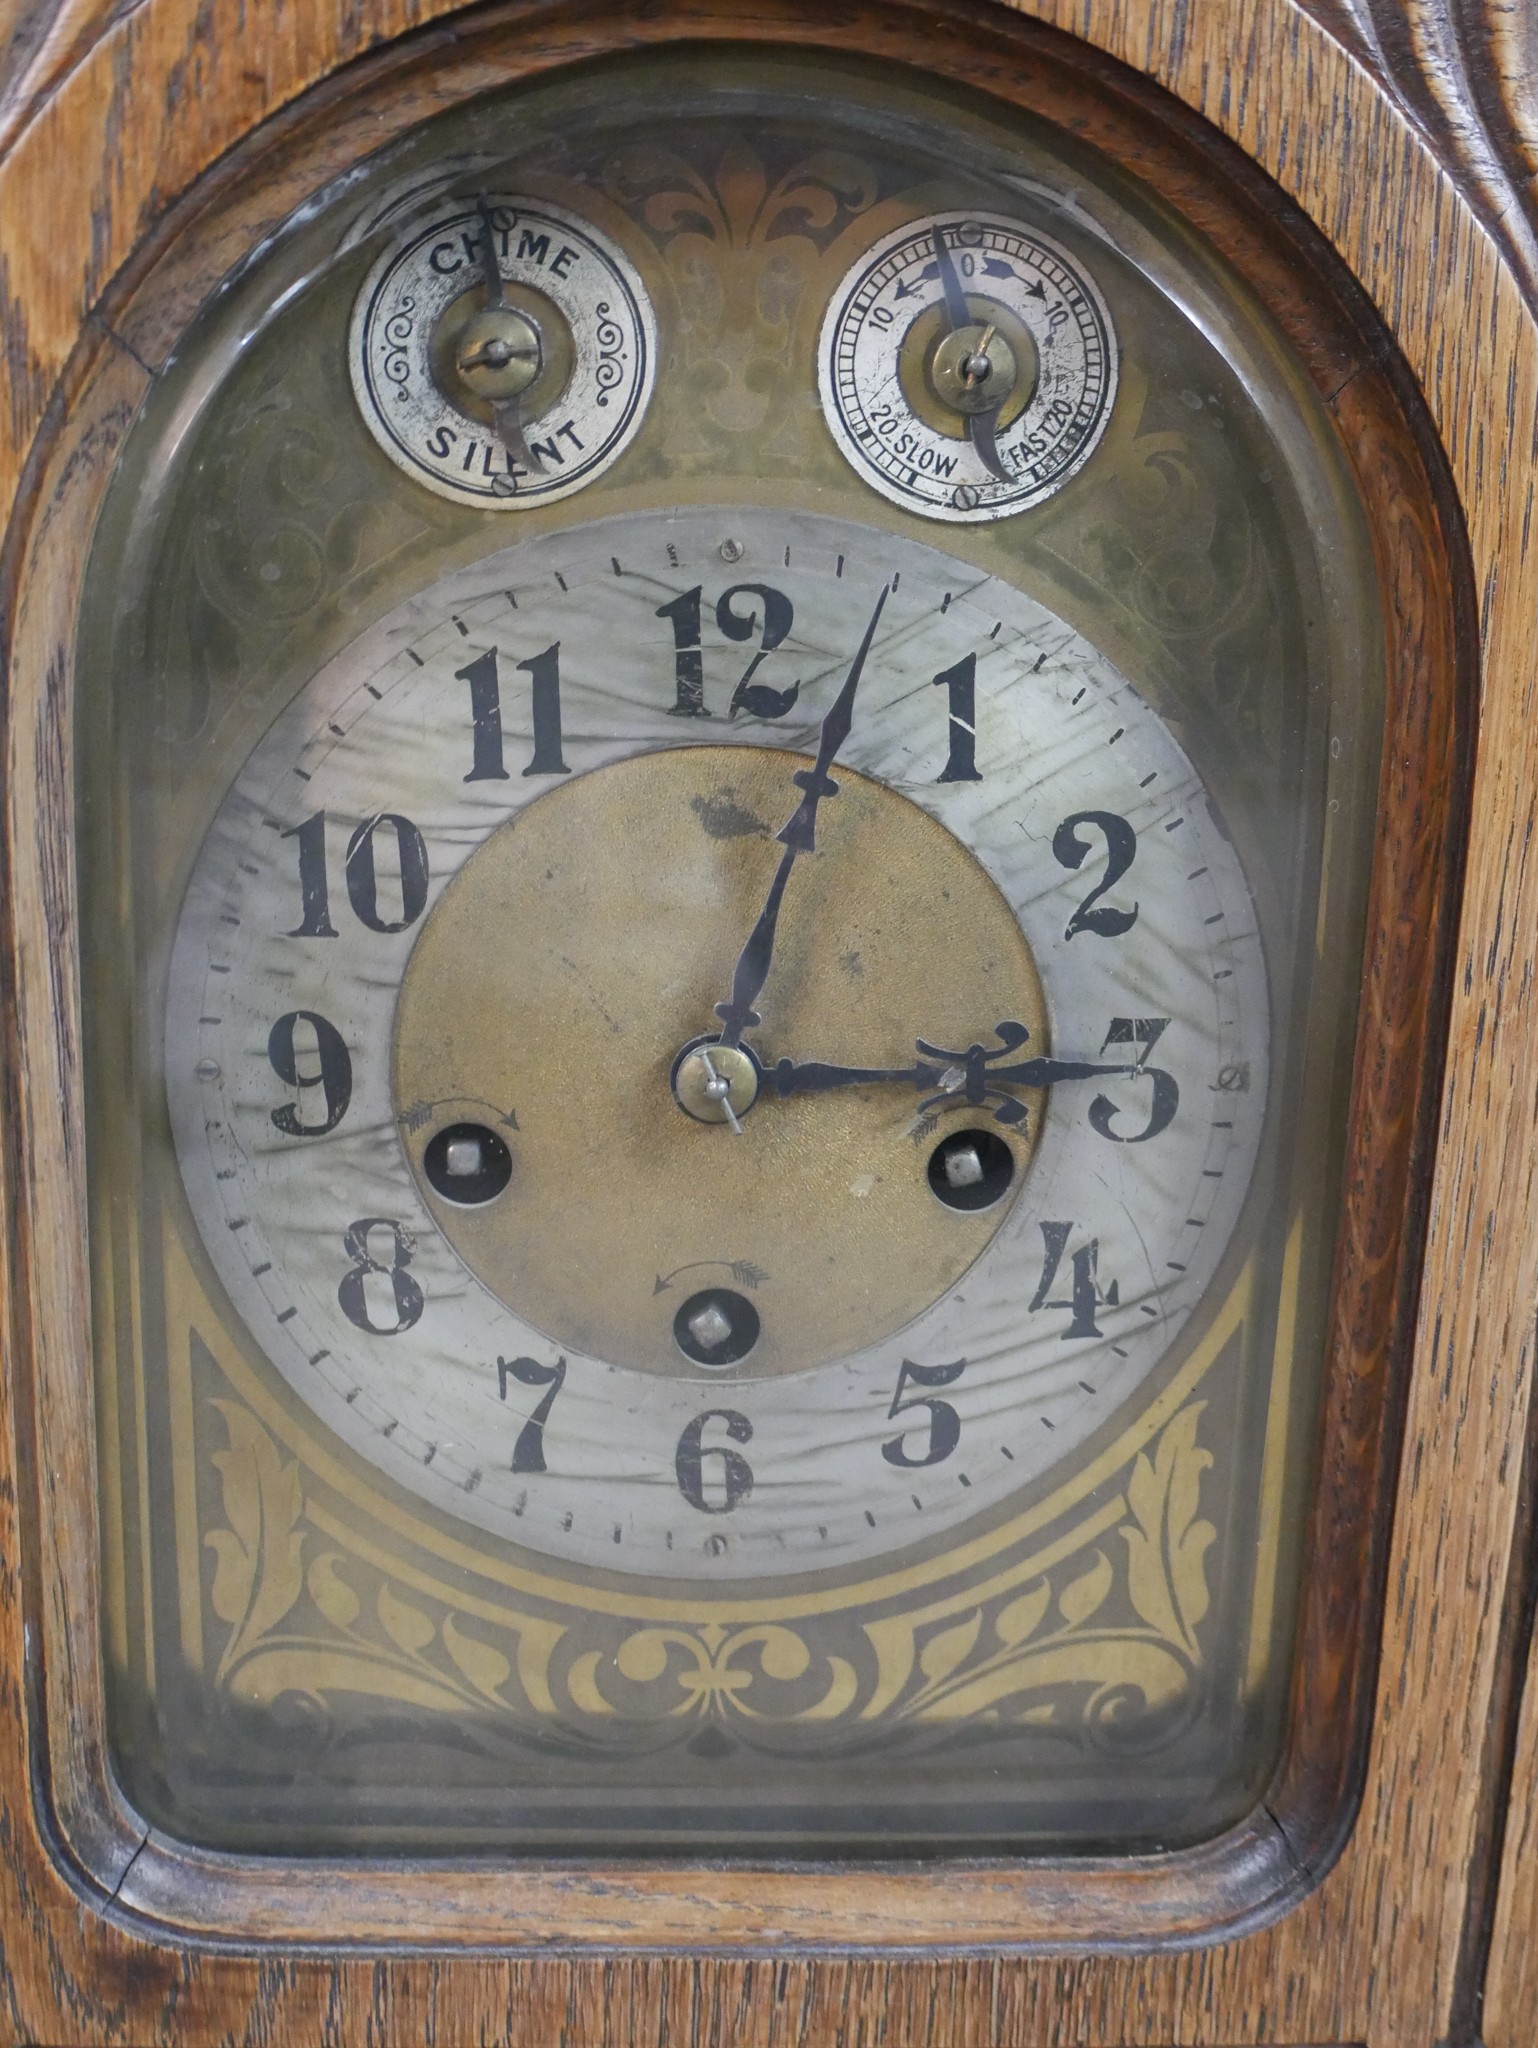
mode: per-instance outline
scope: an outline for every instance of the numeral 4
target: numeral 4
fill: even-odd
[[[1094,1237],[1070,1255],[1071,1283],[1066,1297],[1052,1298],[1051,1291],[1056,1283],[1068,1243],[1076,1225],[1071,1222],[1045,1221],[1040,1224],[1044,1242],[1043,1267],[1040,1282],[1027,1307],[1031,1313],[1046,1309],[1069,1309],[1071,1316],[1070,1324],[1061,1334],[1064,1340],[1096,1338],[1103,1334],[1095,1319],[1099,1306],[1119,1306],[1119,1285],[1113,1279],[1102,1290],[1098,1277],[1099,1239]]]

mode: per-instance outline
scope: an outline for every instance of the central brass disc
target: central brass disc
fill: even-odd
[[[986,1110],[948,1104],[932,1130],[914,1130],[920,1091],[909,1082],[849,1087],[780,1099],[772,1075],[779,1059],[899,1069],[914,1066],[916,1038],[962,1054],[1007,1018],[1028,1026],[1031,1054],[1048,1051],[1042,986],[1015,915],[975,857],[914,802],[841,765],[818,816],[816,851],[797,860],[785,892],[770,975],[756,1004],[764,1023],[747,1037],[767,1076],[741,1131],[682,1112],[670,1078],[681,1049],[720,1030],[715,1015],[783,852],[775,837],[800,798],[791,778],[807,757],[758,747],[699,746],[637,756],[554,787],[485,841],[446,889],[414,946],[395,1010],[394,1085],[399,1127],[425,1202],[466,1266],[553,1343],[646,1371],[715,1381],[797,1371],[854,1352],[901,1328],[955,1284],[982,1252],[1018,1192],[1036,1141],[1044,1099],[1030,1092],[1024,1131],[994,1124]],[[507,1188],[478,1208],[442,1199],[425,1176],[424,1157],[438,1130],[484,1117],[513,1155]],[[1011,1192],[992,1209],[956,1210],[937,1199],[926,1174],[931,1151],[948,1133],[974,1127],[998,1134],[1015,1155]],[[674,1335],[679,1307],[707,1288],[749,1297],[761,1325],[752,1352],[728,1374],[691,1364]]]

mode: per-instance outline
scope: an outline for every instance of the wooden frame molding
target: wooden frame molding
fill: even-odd
[[[613,6],[530,0],[454,18],[346,71],[355,50],[408,26],[387,0],[343,25],[325,8],[181,11],[181,0],[147,0],[61,66],[14,122],[0,165],[0,291],[6,295],[10,408],[0,411],[0,488],[11,511],[4,863],[6,1379],[0,1391],[0,1922],[19,1931],[0,1969],[0,2033],[15,2039],[214,2041],[255,2019],[303,2038],[631,2038],[755,2041],[909,2038],[1036,2042],[1434,2042],[1452,2015],[1472,1860],[1481,1831],[1520,1460],[1503,1456],[1526,1428],[1536,1258],[1521,1226],[1538,1159],[1532,1003],[1538,881],[1527,858],[1538,780],[1525,662],[1538,606],[1526,555],[1537,461],[1538,357],[1532,316],[1505,257],[1388,95],[1292,0],[1236,0],[1194,30],[1178,0],[1023,9],[1171,92],[1256,161],[1334,245],[1385,319],[1421,387],[1452,476],[1394,427],[1397,368],[1338,325],[1323,278],[1276,286],[1275,310],[1305,349],[1373,505],[1400,666],[1385,789],[1417,829],[1383,849],[1375,883],[1371,976],[1386,1003],[1395,984],[1450,985],[1445,1089],[1434,1057],[1441,1001],[1419,1005],[1402,1065],[1358,1072],[1358,1099],[1380,1143],[1352,1165],[1359,1271],[1377,1280],[1344,1308],[1347,1340],[1333,1385],[1320,1546],[1347,1553],[1351,1568],[1314,1590],[1306,1619],[1314,1678],[1268,1824],[1184,1859],[1185,1876],[1148,1866],[1099,1891],[1050,1869],[823,1872],[334,1867],[303,1908],[283,1882],[146,1837],[132,1814],[76,1790],[110,1786],[100,1725],[79,1710],[95,1655],[83,1230],[76,1013],[67,678],[77,580],[102,480],[145,385],[211,282],[358,150],[455,99],[615,41]],[[1003,7],[893,2],[822,22],[816,39],[960,70],[1013,97],[1031,64],[1056,64],[1057,38],[1007,24]],[[788,0],[722,7],[681,3],[628,16],[625,38],[808,36],[815,12]],[[1399,1221],[1372,1182],[1384,1157],[1428,1192],[1423,1280],[1392,1263]],[[1404,1444],[1393,1533],[1349,1508],[1396,1440],[1382,1373],[1399,1350]],[[1187,122],[1156,169],[1203,225],[1205,162],[1231,155]],[[1191,1940],[1219,1887],[1232,1902],[1222,1941],[1160,1954],[1077,1954],[1112,1936]],[[1342,1850],[1341,1726],[1373,1727],[1357,1829]],[[1384,1585],[1382,1676],[1343,1649],[1362,1633],[1361,1588]],[[1470,729],[1453,678],[1476,668],[1479,724],[1468,818],[1456,802]],[[337,1947],[350,1939],[483,1951],[369,1961]],[[1467,833],[1467,895],[1452,957],[1453,864],[1437,854]],[[235,1931],[304,1949],[281,1966],[227,1951]],[[1257,264],[1272,190],[1251,177],[1245,200]],[[1139,81],[1099,64],[1101,98],[1138,106]],[[687,1956],[704,1929],[714,1949],[775,1951],[777,1961]],[[635,1953],[623,1964],[565,1954],[581,1942]],[[1455,575],[1465,528],[1473,575],[1465,596]],[[876,1964],[871,1949],[949,1952]],[[191,1954],[156,1919],[202,1938]]]

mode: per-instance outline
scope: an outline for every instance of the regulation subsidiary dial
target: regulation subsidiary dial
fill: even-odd
[[[447,201],[376,261],[355,303],[349,339],[349,365],[355,396],[371,433],[394,462],[437,495],[484,508],[516,510],[570,496],[612,465],[635,436],[654,388],[657,346],[654,315],[640,277],[622,249],[595,226],[548,202],[484,196]]]
[[[913,221],[881,238],[846,275],[830,303],[819,342],[818,379],[824,414],[843,453],[863,478],[890,500],[927,517],[956,522],[990,521],[1018,513],[1049,498],[1088,460],[1108,423],[1116,388],[1117,346],[1108,308],[1092,277],[1057,243],[1016,221],[990,214],[945,214]]]

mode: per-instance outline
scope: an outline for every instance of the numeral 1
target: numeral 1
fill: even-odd
[[[656,616],[670,620],[674,634],[676,699],[668,715],[705,718],[711,715],[705,705],[701,641],[701,586],[695,586],[657,609]]]
[[[559,670],[559,645],[558,641],[538,655],[517,664],[518,669],[531,677],[534,754],[522,773],[526,776],[545,774],[566,774],[571,772],[563,760]]]
[[[509,778],[504,765],[497,650],[492,648],[456,673],[456,679],[466,682],[470,687],[473,731],[473,767],[463,778],[464,782]]]
[[[947,764],[937,780],[943,783],[983,779],[975,764],[975,686],[976,656],[975,651],[933,678],[933,685],[948,688],[949,732],[950,744]]]
[[[288,932],[286,936],[337,937],[337,932],[329,917],[329,896],[326,863],[326,813],[320,810],[296,827],[282,833],[283,838],[296,837],[298,845],[302,914],[302,924]]]

